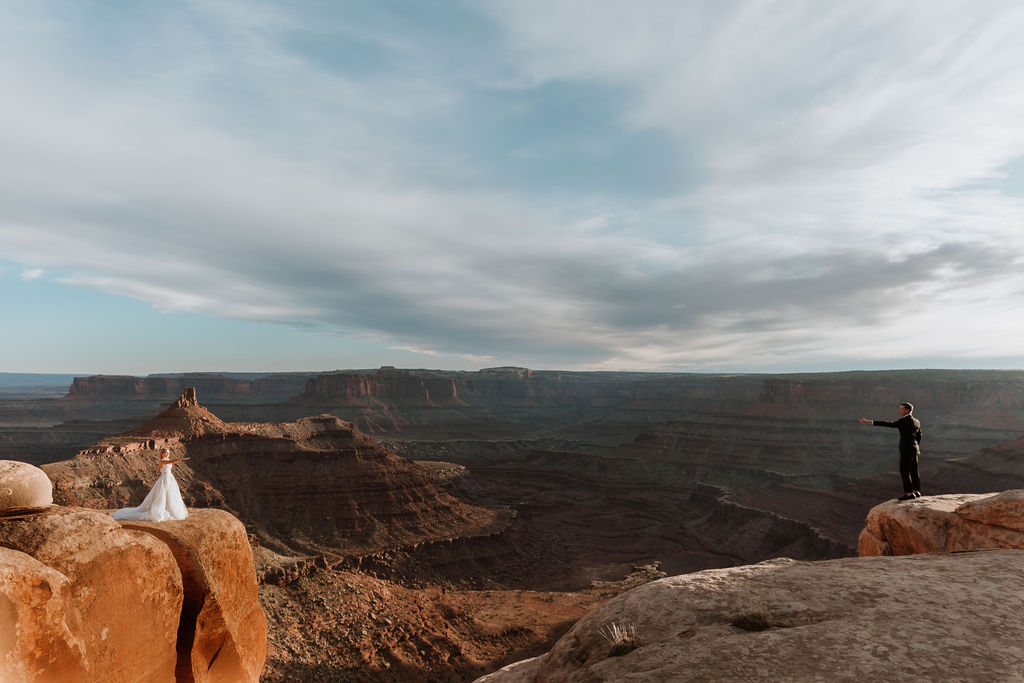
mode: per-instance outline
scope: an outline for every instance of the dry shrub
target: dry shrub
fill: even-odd
[[[768,611],[765,605],[759,601],[753,601],[744,605],[735,611],[736,616],[733,617],[731,624],[736,627],[748,631],[762,631],[770,628],[771,624]]]
[[[621,656],[638,648],[641,644],[635,624],[618,624],[613,622],[599,629],[599,632],[610,645],[609,657]]]

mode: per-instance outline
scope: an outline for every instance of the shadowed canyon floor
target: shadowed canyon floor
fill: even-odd
[[[223,507],[244,521],[254,546],[271,639],[267,676],[276,681],[302,675],[315,680],[464,680],[548,648],[581,614],[624,588],[655,575],[646,570],[619,584],[634,566],[659,564],[670,575],[784,556],[806,561],[854,555],[868,509],[899,492],[894,431],[856,425],[856,417],[889,417],[899,400],[914,399],[926,431],[922,471],[926,493],[990,491],[1023,486],[1024,373],[931,371],[765,376],[534,372],[516,367],[472,373],[390,369],[264,377],[192,375],[208,410],[192,401],[166,409],[182,390],[183,378],[81,378],[62,399],[0,400],[0,451],[26,450],[54,478],[59,499],[105,510],[139,501],[157,474],[153,449],[166,445],[193,458],[174,469],[189,505]]]

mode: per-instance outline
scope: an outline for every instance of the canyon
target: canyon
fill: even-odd
[[[625,589],[661,576],[732,567],[783,557],[806,561],[854,557],[869,509],[899,493],[894,430],[857,425],[857,417],[890,419],[899,400],[912,400],[924,425],[922,472],[925,494],[970,494],[1024,487],[1024,373],[934,370],[773,375],[582,373],[499,368],[474,372],[385,369],[236,377],[211,374],[141,378],[77,377],[63,398],[0,399],[0,455],[40,464],[54,481],[57,501],[104,510],[138,501],[157,475],[152,450],[166,445],[193,458],[174,469],[190,505],[225,509],[243,521],[256,559],[261,602],[271,625],[267,680],[299,675],[325,680],[465,680],[546,650],[581,616]]]

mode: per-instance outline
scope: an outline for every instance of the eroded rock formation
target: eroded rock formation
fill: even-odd
[[[1024,549],[1024,490],[1013,490],[995,494],[954,494],[924,497],[911,501],[888,501],[872,508],[858,542],[859,554],[863,556],[884,555],[902,555],[943,551],[989,548],[1011,548]]]
[[[122,522],[124,528],[145,532],[160,540],[171,550],[181,575],[184,593],[177,637],[177,674],[179,680],[208,681],[258,681],[266,657],[267,621],[258,601],[257,584],[252,554],[244,527],[237,519],[224,511],[212,509],[192,509],[187,519],[161,523],[143,522]]]
[[[70,460],[43,466],[53,482],[58,503],[110,509],[138,503],[157,477],[157,449],[168,448],[177,456],[191,457],[174,468],[187,505],[222,507],[242,518],[265,546],[279,552],[366,554],[404,545],[494,534],[509,525],[512,513],[469,506],[446,493],[431,481],[433,475],[422,467],[390,452],[349,424],[329,414],[278,424],[224,422],[197,403],[195,392],[186,392],[174,405],[136,429],[103,440]]]
[[[1024,576],[1024,550],[991,550],[903,557],[848,558],[809,563],[780,558],[759,564],[672,577],[644,585],[613,599],[587,614],[545,655],[478,679],[478,683],[608,682],[629,680],[668,681],[834,680],[838,676],[851,680],[1012,680],[1019,677],[1024,650],[1019,637],[1024,627],[1024,612],[1005,596],[1015,594]],[[611,630],[635,630],[635,637],[614,638]]]
[[[173,681],[176,658],[175,647],[183,594],[181,576],[173,556],[167,546],[148,534],[127,530],[102,512],[69,508],[54,507],[45,512],[0,518],[0,545],[30,558],[59,574],[63,581],[47,580],[56,595],[67,594],[65,622],[43,636],[65,643],[64,654],[72,658],[54,666],[85,667],[88,675],[84,679],[118,681],[151,680]],[[18,634],[15,649],[22,649],[33,636]],[[45,680],[42,670],[28,680]],[[17,663],[9,669],[17,671]]]
[[[243,526],[227,512],[216,510],[192,510],[189,519],[159,524],[127,523],[123,526],[100,511],[54,506],[40,513],[0,516],[0,681],[257,681],[266,656],[266,621],[257,599],[252,555]]]

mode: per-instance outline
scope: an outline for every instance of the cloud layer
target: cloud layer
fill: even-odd
[[[412,351],[542,367],[728,369],[843,367],[890,359],[940,359],[954,366],[979,358],[1019,364],[1024,294],[1016,276],[1022,261],[1024,121],[1024,13],[1016,3],[912,2],[863,7],[802,2],[614,3],[515,1],[413,16],[385,4],[341,9],[211,2],[116,11],[102,4],[14,5],[0,11],[0,85],[9,96],[0,114],[0,243],[26,279],[42,277],[139,299],[161,309],[328,330]]]

